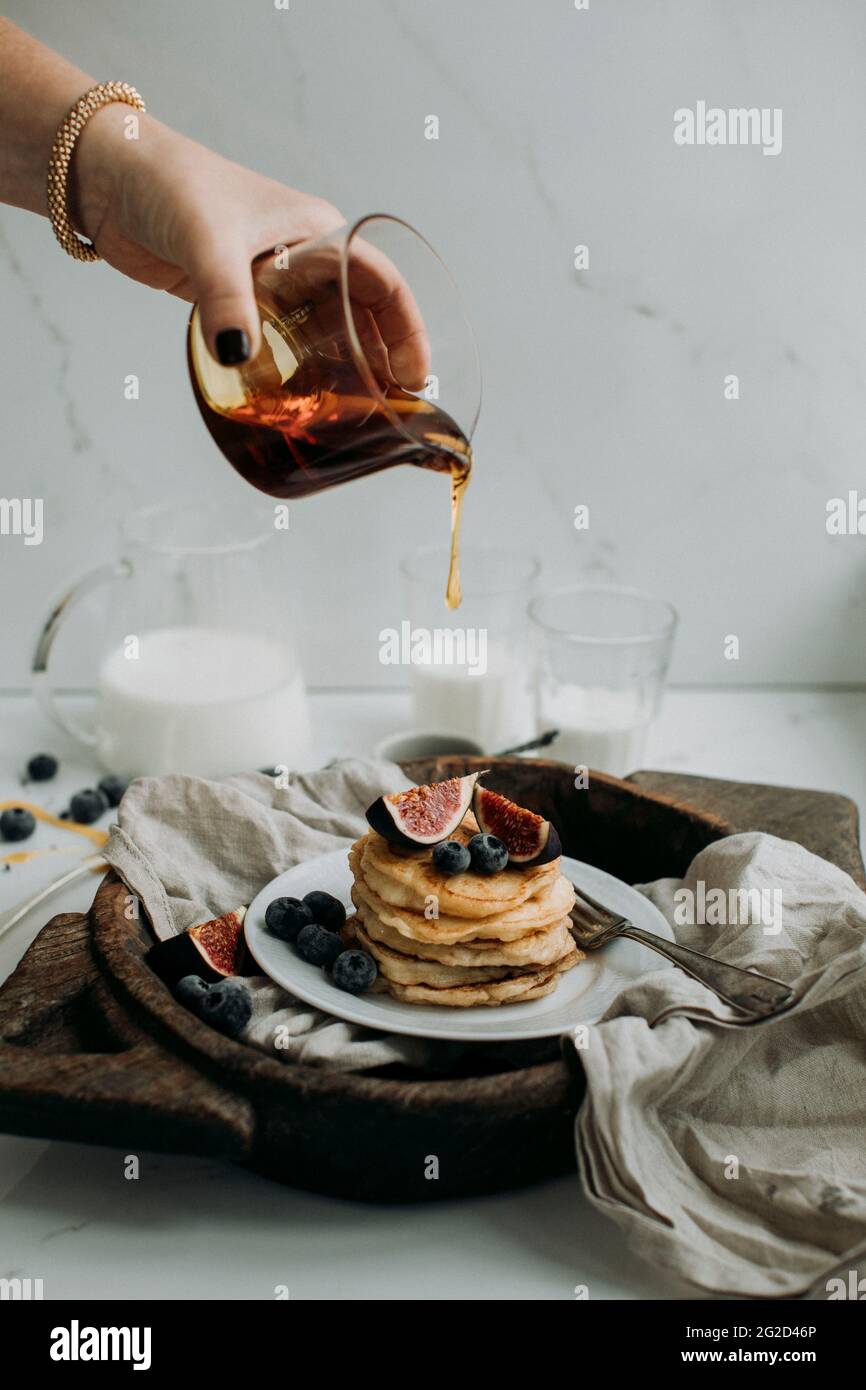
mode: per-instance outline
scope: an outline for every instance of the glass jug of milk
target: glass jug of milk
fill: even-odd
[[[304,683],[287,626],[285,585],[277,582],[282,533],[276,529],[273,512],[207,504],[150,508],[131,515],[122,526],[120,559],[89,573],[58,602],[41,631],[33,663],[34,691],[51,718],[95,753],[107,770],[128,776],[180,773],[216,777],[272,765],[309,766],[310,738]],[[112,587],[112,599],[102,639],[94,725],[86,729],[73,724],[57,703],[48,678],[48,657],[61,625],[79,600],[106,583]]]

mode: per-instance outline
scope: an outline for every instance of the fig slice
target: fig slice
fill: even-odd
[[[219,917],[193,927],[173,937],[158,942],[147,952],[146,959],[151,967],[171,989],[183,976],[192,974],[211,982],[237,974],[241,974],[245,953],[243,926],[246,908],[240,907]]]
[[[514,803],[502,795],[479,785],[473,791],[473,812],[481,830],[502,840],[508,850],[510,863],[517,865],[540,865],[556,859],[561,853],[561,842],[555,827],[539,815]]]
[[[467,775],[409,789],[403,792],[380,797],[367,809],[366,818],[373,829],[393,844],[406,847],[431,846],[446,839],[456,830],[468,811],[476,782],[483,773],[472,773]]]

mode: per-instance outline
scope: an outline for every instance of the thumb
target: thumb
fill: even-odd
[[[199,308],[202,329],[208,349],[215,360],[227,366],[239,365],[257,354],[260,344],[260,323],[254,294],[250,259],[247,251],[241,246],[221,240],[199,242],[193,253],[188,273]]]

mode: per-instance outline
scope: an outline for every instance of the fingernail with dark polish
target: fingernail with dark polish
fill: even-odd
[[[231,366],[238,365],[246,361],[249,356],[249,340],[247,334],[239,328],[228,328],[218,333],[215,340],[218,359],[222,365]]]

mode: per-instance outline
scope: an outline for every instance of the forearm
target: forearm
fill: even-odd
[[[94,246],[98,258],[139,282],[198,304],[208,349],[218,361],[235,366],[258,352],[262,340],[250,264],[257,255],[279,245],[291,246],[329,236],[345,225],[345,218],[335,206],[237,165],[174,131],[146,113],[131,113],[127,104],[111,100],[87,118],[75,141],[66,182],[66,208],[72,228]],[[97,82],[90,76],[0,16],[0,201],[46,216],[48,168],[55,137],[74,106]],[[393,378],[410,390],[422,388],[429,368],[429,354],[420,313],[396,268],[382,255],[372,257],[363,274],[367,304],[390,353]],[[134,72],[100,76],[135,81]],[[403,362],[408,342],[410,363]]]
[[[57,130],[72,106],[94,83],[94,79],[21,30],[7,19],[0,17],[0,201],[47,216],[46,187],[48,160]]]

